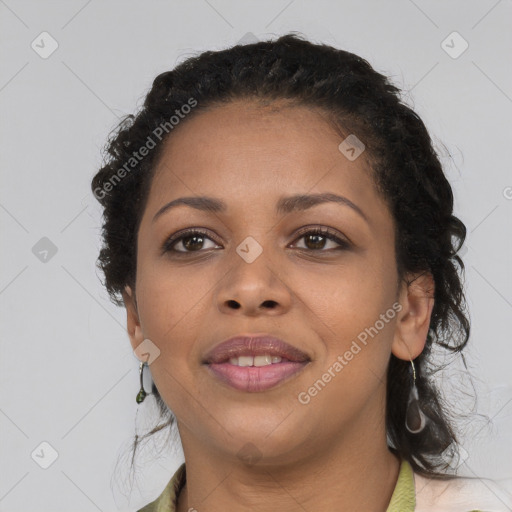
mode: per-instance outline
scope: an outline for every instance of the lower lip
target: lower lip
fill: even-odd
[[[273,387],[301,371],[309,362],[289,362],[275,363],[268,365],[257,367],[244,367],[230,364],[229,362],[223,363],[213,363],[206,365],[214,375],[234,388],[242,391],[251,392],[255,392],[264,391]]]

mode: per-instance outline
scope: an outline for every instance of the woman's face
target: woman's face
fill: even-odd
[[[161,351],[150,367],[152,377],[164,401],[176,415],[185,452],[189,442],[232,458],[251,450],[264,459],[295,460],[329,450],[346,435],[369,435],[384,427],[386,370],[391,352],[396,345],[398,312],[393,218],[377,192],[365,168],[364,153],[353,161],[338,149],[342,140],[318,113],[303,107],[284,108],[277,111],[240,100],[187,119],[168,139],[152,184],[138,234],[136,293],[137,314],[126,295],[131,341],[134,349],[147,338]],[[307,354],[310,360],[298,373],[264,391],[246,391],[235,388],[215,376],[202,361],[214,346],[233,336],[246,333],[274,335]],[[286,197],[329,193],[348,199],[356,208],[341,202],[306,202],[304,207],[276,213],[276,205]],[[225,204],[224,211],[210,212],[179,204],[154,218],[163,205],[179,198],[207,196]],[[204,238],[179,239],[167,253],[160,250],[170,236],[191,227],[205,232]],[[328,228],[343,244],[319,235],[300,233],[305,228]]]

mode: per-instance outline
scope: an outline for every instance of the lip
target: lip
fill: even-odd
[[[278,356],[292,362],[303,362],[310,361],[309,356],[304,352],[281,339],[268,335],[263,335],[241,334],[228,339],[215,346],[204,358],[203,363],[207,364],[228,362],[230,358],[242,356],[255,356],[268,354],[274,356]]]
[[[308,355],[299,349],[278,338],[267,335],[260,335],[242,334],[228,339],[214,347],[206,356],[203,363],[212,375],[237,390],[249,392],[260,392],[272,388],[289,379],[305,368],[311,361]],[[265,355],[280,356],[284,361],[263,366],[242,367],[230,364],[229,359],[233,357]]]

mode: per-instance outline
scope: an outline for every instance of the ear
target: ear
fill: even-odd
[[[133,350],[137,348],[144,339],[137,309],[136,298],[134,293],[131,288],[127,285],[122,293],[123,299],[127,313],[127,330]]]
[[[392,345],[392,353],[399,359],[406,360],[415,359],[423,351],[429,329],[431,316],[434,304],[435,283],[432,274],[428,272],[408,274],[400,289],[399,301],[403,309],[399,312],[395,328],[395,336]]]

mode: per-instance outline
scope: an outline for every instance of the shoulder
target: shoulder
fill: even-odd
[[[414,472],[414,479],[416,499],[416,507],[415,512],[469,512],[477,511],[482,512],[510,512],[512,508],[512,478],[500,480],[493,480],[486,478],[460,477],[445,479],[437,479],[426,477]]]

